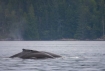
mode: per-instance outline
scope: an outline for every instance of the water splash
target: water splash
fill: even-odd
[[[9,40],[23,40],[22,34],[24,30],[25,26],[25,20],[23,19],[18,22],[14,23],[13,23],[11,27],[9,36]]]

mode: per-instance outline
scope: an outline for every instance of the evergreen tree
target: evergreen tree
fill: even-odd
[[[104,32],[105,26],[104,24],[105,20],[104,15],[105,17],[105,11],[104,13],[105,7],[105,0],[0,0],[0,38],[4,38],[13,37],[14,33],[15,35],[14,39],[17,36],[20,30],[21,33],[20,33],[24,40],[36,40],[40,39],[45,40],[58,39],[67,38],[86,39],[95,39],[100,37],[103,36],[105,31]],[[13,33],[12,34],[12,35],[9,34]],[[18,32],[16,32],[17,30]]]
[[[35,40],[39,39],[38,31],[37,26],[37,17],[36,19],[34,12],[35,14],[34,9],[34,8],[32,4],[31,4],[29,8],[28,17],[27,22],[27,26],[26,30],[24,34],[26,40]]]

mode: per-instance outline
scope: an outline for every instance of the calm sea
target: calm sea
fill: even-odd
[[[0,41],[0,71],[105,71],[105,41]],[[8,57],[12,55],[13,55],[22,51],[23,48],[36,50],[43,51],[51,52],[62,56],[61,58],[51,59],[38,60],[30,59],[22,59],[16,58],[12,59]]]

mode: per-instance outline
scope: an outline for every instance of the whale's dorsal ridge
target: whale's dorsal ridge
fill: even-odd
[[[32,50],[27,49],[23,49],[22,48],[23,52],[31,52],[36,53],[40,51]]]
[[[27,52],[31,50],[25,49],[21,49],[24,51],[22,52]]]
[[[18,57],[24,59],[40,59],[53,58],[61,57],[61,56],[48,52],[40,51],[27,49],[22,49],[22,52],[16,54],[12,56],[9,57],[11,58]]]

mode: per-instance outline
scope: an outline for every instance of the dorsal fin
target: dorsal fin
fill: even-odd
[[[24,51],[31,51],[27,49],[22,49],[24,53]]]
[[[22,49],[24,53],[25,52],[35,52],[35,53],[40,51],[32,50],[26,49]]]

